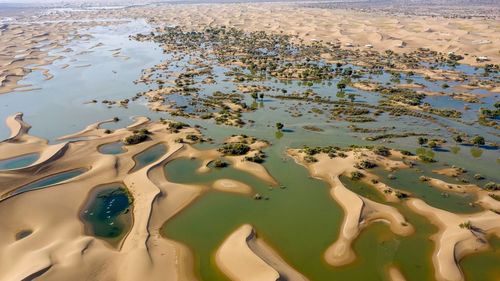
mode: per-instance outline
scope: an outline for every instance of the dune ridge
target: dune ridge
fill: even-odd
[[[283,279],[293,281],[306,281],[307,279],[291,267],[283,260],[279,257],[280,256],[262,240],[258,238],[256,232],[250,224],[244,224],[228,236],[216,252],[216,264],[231,280],[236,281],[270,281],[274,281]]]
[[[432,207],[420,199],[409,199],[408,206],[414,211],[426,217],[439,228],[439,232],[431,237],[432,241],[436,244],[433,255],[433,261],[435,268],[435,276],[438,281],[461,281],[465,279],[458,263],[461,259],[468,254],[488,249],[489,245],[486,236],[493,235],[500,237],[500,215],[491,211],[485,211],[478,213],[469,215],[461,214],[456,214]],[[469,222],[471,226],[459,226],[461,224]]]

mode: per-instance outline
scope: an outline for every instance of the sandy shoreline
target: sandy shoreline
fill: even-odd
[[[283,261],[275,251],[271,248],[262,240],[258,238],[256,233],[251,225],[246,224],[241,226],[230,235],[222,244],[216,252],[216,264],[231,280],[238,281],[274,281],[283,279],[292,281],[306,281],[307,279]]]
[[[357,160],[353,151],[347,152],[348,157],[342,158],[331,158],[324,154],[316,155],[317,162],[308,163],[304,160],[305,154],[297,150],[288,150],[289,155],[293,157],[298,163],[306,167],[312,176],[323,180],[331,185],[330,194],[344,210],[344,218],[341,226],[341,230],[338,239],[325,251],[325,260],[330,264],[334,266],[342,266],[351,263],[355,260],[356,256],[352,248],[352,244],[364,227],[368,227],[371,223],[379,221],[389,224],[391,231],[398,235],[407,236],[414,232],[413,226],[408,223],[398,210],[393,207],[378,203],[363,197],[351,191],[345,187],[339,179],[340,175],[356,170],[354,167]]]
[[[430,206],[420,199],[412,199],[408,202],[408,206],[417,213],[427,217],[432,223],[439,227],[439,232],[431,237],[436,245],[433,254],[433,261],[435,268],[435,276],[438,281],[460,281],[465,279],[458,263],[465,255],[476,252],[485,250],[489,248],[486,236],[490,234],[500,237],[500,220],[497,213],[486,211],[470,215],[456,214],[435,208]],[[461,227],[460,224],[470,222],[471,227]]]

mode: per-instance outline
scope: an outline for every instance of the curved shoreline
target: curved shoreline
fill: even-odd
[[[419,199],[410,199],[407,204],[415,212],[426,217],[439,228],[439,232],[432,236],[431,239],[436,245],[434,251],[432,260],[435,267],[435,276],[438,281],[463,281],[464,277],[458,262],[465,256],[471,253],[486,250],[489,246],[487,242],[486,235],[491,234],[500,237],[500,222],[499,215],[490,211],[485,211],[470,215],[456,214],[432,207]],[[470,222],[470,228],[459,225]]]
[[[307,281],[307,279],[290,266],[270,247],[262,240],[258,238],[256,232],[249,223],[241,226],[227,237],[216,252],[215,257],[216,263],[223,273],[229,277],[232,281],[276,281],[282,278],[291,281]]]
[[[334,200],[341,206],[344,211],[344,216],[338,239],[326,249],[324,256],[327,263],[334,266],[342,266],[351,263],[355,260],[356,256],[352,248],[352,244],[364,227],[368,227],[372,222],[382,221],[388,223],[392,232],[398,235],[407,236],[413,233],[414,229],[399,212],[396,208],[372,201],[357,194],[346,188],[338,178],[341,175],[356,170],[354,167],[357,160],[353,151],[346,152],[347,157],[343,158],[331,158],[323,153],[315,156],[318,162],[308,163],[305,160],[305,154],[297,150],[289,149],[288,154],[307,169],[312,176],[326,182],[330,185],[330,193]],[[386,162],[386,167],[395,166],[401,166],[394,161]]]

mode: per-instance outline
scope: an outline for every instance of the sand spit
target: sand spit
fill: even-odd
[[[476,192],[480,191],[480,189],[477,185],[471,184],[457,184],[449,183],[439,179],[433,178],[427,178],[427,182],[432,186],[440,189],[444,191],[449,191],[463,193],[472,192]]]
[[[308,280],[291,267],[271,248],[262,240],[258,238],[256,233],[251,225],[245,224],[240,227],[229,236],[218,249],[216,253],[216,264],[232,281],[265,281],[267,280],[272,281],[278,280],[303,281]]]
[[[388,223],[392,232],[399,235],[407,236],[413,233],[414,229],[399,212],[395,208],[369,200],[347,189],[340,181],[337,176],[330,181],[332,188],[331,194],[342,207],[346,213],[341,228],[341,232],[337,241],[328,248],[325,253],[325,258],[328,263],[335,266],[340,266],[348,264],[354,261],[356,256],[352,248],[352,244],[363,228],[367,227],[370,223],[380,221]]]
[[[277,186],[278,182],[272,177],[265,167],[257,163],[252,162],[244,160],[245,156],[229,156],[226,158],[230,161],[234,168],[248,173],[256,177],[261,179],[269,184],[273,186]]]
[[[9,128],[11,132],[10,137],[4,141],[11,141],[16,139],[27,133],[31,127],[30,125],[26,123],[22,120],[23,114],[21,113],[16,113],[15,115],[11,116],[10,116],[6,119],[6,123]]]
[[[212,185],[214,189],[227,192],[231,192],[245,194],[251,194],[252,192],[252,188],[248,185],[244,183],[235,180],[227,179],[220,179],[215,181]]]
[[[500,212],[500,201],[493,199],[492,196],[500,196],[500,191],[490,191],[483,189],[478,186],[474,184],[455,184],[446,182],[439,179],[428,177],[421,178],[426,181],[430,186],[440,189],[446,192],[450,192],[466,194],[472,194],[476,195],[478,199],[475,203],[481,205],[484,209],[491,210],[495,212]]]
[[[490,211],[486,211],[470,215],[456,214],[435,208],[418,199],[410,199],[408,205],[412,210],[428,218],[434,224],[439,227],[439,232],[431,237],[436,245],[433,255],[433,262],[436,270],[435,275],[436,279],[440,281],[460,281],[465,279],[458,264],[461,259],[468,254],[487,249],[489,246],[487,239],[487,235],[494,235],[500,238],[500,215]]]
[[[97,122],[89,125],[84,129],[80,131],[73,134],[66,135],[58,138],[58,140],[64,140],[82,137],[97,137],[100,135],[99,133],[103,133],[104,129],[103,128],[101,132],[96,131],[101,128],[100,127],[101,125],[107,123],[114,122],[114,120],[112,119],[107,119],[109,120],[101,121]]]
[[[396,208],[375,202],[361,196],[351,191],[345,187],[339,179],[339,176],[348,172],[356,170],[354,166],[357,161],[355,156],[356,152],[352,151],[346,153],[349,155],[345,158],[336,157],[332,159],[325,154],[316,155],[317,162],[312,163],[308,163],[304,159],[305,154],[297,150],[289,150],[288,153],[300,164],[305,166],[309,171],[312,176],[323,180],[329,183],[331,187],[330,195],[341,205],[345,213],[338,239],[325,251],[325,258],[328,263],[335,266],[340,266],[348,264],[354,261],[356,256],[352,248],[352,244],[362,230],[373,222],[382,221],[389,224],[391,231],[399,235],[406,236],[412,234],[414,229],[399,212]]]
[[[395,266],[390,266],[388,271],[389,273],[389,277],[391,281],[406,281],[406,279],[399,269]]]

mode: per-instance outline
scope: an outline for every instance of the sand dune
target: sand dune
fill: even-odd
[[[283,261],[276,252],[257,236],[251,225],[245,224],[240,227],[231,234],[223,243],[216,252],[216,264],[231,280],[236,281],[273,281],[282,279],[293,281],[305,281],[307,279]]]
[[[213,188],[222,191],[238,193],[245,194],[249,194],[252,192],[252,188],[246,184],[235,180],[227,179],[220,179],[218,180],[217,180],[212,184]]]
[[[328,42],[352,43],[357,46],[373,45],[374,50],[383,51],[390,49],[396,52],[412,52],[422,47],[445,53],[452,51],[468,55],[464,58],[464,63],[477,64],[475,58],[479,56],[489,56],[494,62],[500,59],[498,51],[500,32],[498,20],[473,18],[467,19],[422,16],[398,15],[391,15],[373,11],[368,12],[338,9],[307,8],[291,4],[282,3],[246,4],[210,4],[165,6],[152,12],[135,8],[134,12],[149,17],[155,22],[166,22],[197,29],[209,25],[221,25],[236,26],[248,31],[265,30],[269,32],[283,32],[298,36],[306,42],[312,39]],[[481,42],[482,44],[472,43],[470,42]]]
[[[439,232],[431,238],[436,244],[433,256],[433,261],[435,268],[435,276],[438,281],[460,281],[465,279],[459,267],[458,263],[465,255],[487,249],[489,247],[486,236],[490,234],[500,237],[500,222],[499,215],[490,211],[485,211],[480,213],[469,215],[464,215],[456,214],[432,207],[427,204],[423,201],[418,199],[411,199],[408,204],[411,209],[420,214],[430,219],[430,221],[439,227]],[[470,228],[466,227],[460,227],[459,224],[470,222]]]

